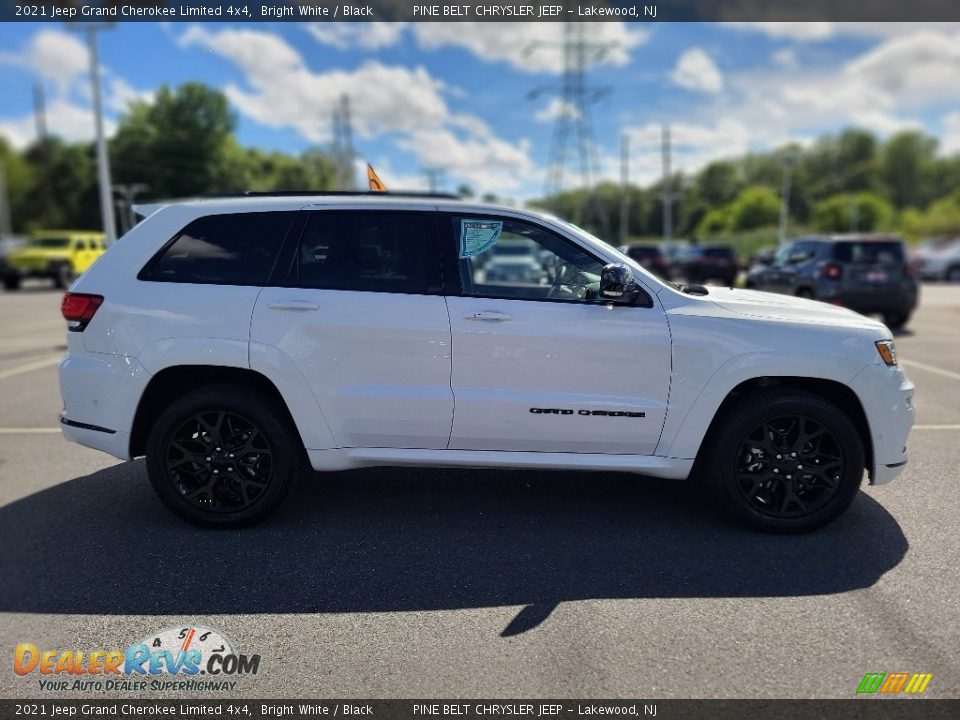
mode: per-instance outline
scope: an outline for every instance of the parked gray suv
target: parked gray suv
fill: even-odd
[[[819,300],[846,307],[864,314],[881,314],[887,327],[898,328],[907,323],[917,303],[918,285],[902,240],[894,236],[835,235],[831,236],[811,236],[792,239],[780,247],[769,265],[758,265],[751,269],[746,279],[746,287]]]

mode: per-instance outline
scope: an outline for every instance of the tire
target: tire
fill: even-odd
[[[862,480],[865,465],[863,445],[856,427],[841,409],[821,396],[802,391],[769,389],[753,393],[727,410],[715,421],[706,445],[701,470],[718,498],[736,518],[754,528],[773,533],[798,533],[811,531],[832,522],[846,510],[856,495]],[[800,435],[801,431],[810,438],[805,443]]]
[[[269,396],[246,387],[223,384],[194,391],[181,396],[162,412],[151,430],[146,447],[146,465],[151,484],[162,502],[182,519],[200,526],[230,528],[251,525],[263,519],[279,506],[305,465],[305,453],[296,430],[284,409]]]
[[[883,313],[883,320],[885,325],[892,330],[899,329],[906,325],[910,318],[910,314],[907,312],[895,312],[891,313]]]
[[[949,267],[945,274],[945,279],[950,282],[960,282],[960,265],[956,265]]]
[[[3,277],[3,284],[5,289],[9,291],[15,291],[20,289],[21,285],[21,279],[19,275],[7,275]]]
[[[59,289],[65,289],[69,287],[75,277],[72,267],[66,263],[61,263],[52,269],[52,274],[54,286]]]
[[[797,297],[807,299],[814,299],[814,295],[812,291],[808,288],[801,288],[797,290],[796,295]]]

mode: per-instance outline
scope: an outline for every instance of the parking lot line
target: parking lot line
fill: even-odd
[[[52,434],[61,432],[60,428],[54,427],[36,427],[32,428],[0,428],[0,435],[33,434]]]
[[[960,373],[911,360],[902,360],[901,358],[900,363],[906,366],[941,375],[956,380],[960,380]]]
[[[0,371],[0,380],[5,379],[36,370],[59,364],[63,357],[62,353],[53,356],[15,367]]]

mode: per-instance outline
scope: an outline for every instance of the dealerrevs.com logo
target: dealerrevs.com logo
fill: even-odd
[[[202,626],[168,627],[151,634],[123,650],[117,649],[76,650],[41,649],[34,643],[19,643],[14,650],[13,671],[20,676],[38,676],[39,689],[45,691],[79,690],[84,691],[233,691],[237,684],[236,677],[255,675],[260,671],[261,655],[237,653],[232,642],[218,630]]]

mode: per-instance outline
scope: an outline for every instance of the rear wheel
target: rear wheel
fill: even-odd
[[[883,313],[883,320],[885,325],[892,330],[902,328],[908,322],[910,317],[909,313],[902,312]]]
[[[799,288],[796,293],[797,297],[808,299],[814,299],[813,291],[808,288]]]
[[[276,509],[289,490],[303,464],[304,453],[295,429],[283,411],[269,396],[234,385],[220,385],[188,393],[172,403],[156,421],[147,442],[147,470],[152,487],[167,507],[182,518],[196,524],[213,527],[239,527],[257,522]]]
[[[21,283],[21,279],[19,275],[13,274],[3,276],[3,284],[5,289],[9,291],[15,291],[20,289]]]
[[[53,270],[53,279],[55,287],[59,289],[67,289],[75,277],[72,267],[67,263],[60,263]]]
[[[767,531],[789,533],[810,531],[831,522],[845,511],[857,493],[864,472],[864,453],[859,433],[851,420],[834,404],[817,395],[800,391],[767,390],[753,394],[727,412],[708,442],[703,464],[718,495],[734,514],[751,526]]]

